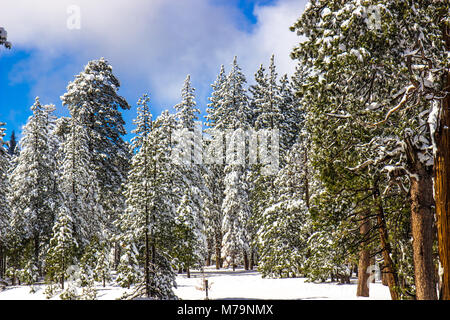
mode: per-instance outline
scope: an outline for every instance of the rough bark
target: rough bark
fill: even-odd
[[[249,261],[247,253],[244,249],[243,251],[244,267],[245,270],[249,270]]]
[[[255,261],[255,253],[253,249],[252,248],[250,255],[249,269],[252,270],[254,269]]]
[[[376,283],[376,273],[375,269],[373,270],[372,271],[372,275],[373,275],[371,283]],[[370,261],[370,265],[375,267],[376,265],[376,260],[374,256],[372,256]]]
[[[385,286],[388,286],[388,283],[386,273],[382,272],[381,275],[382,284]],[[381,269],[381,270],[385,270],[385,266],[383,265]]]
[[[370,275],[367,271],[370,265],[371,260],[370,257],[370,252],[367,246],[367,242],[363,240],[359,254],[358,275],[358,284],[356,296],[369,297],[369,291],[368,280]],[[366,238],[370,230],[370,221],[364,213],[363,219],[360,226],[360,232],[363,238]]]
[[[374,190],[374,199],[376,204],[377,216],[377,222],[379,233],[383,259],[384,261],[384,267],[382,271],[385,274],[389,289],[392,300],[399,300],[399,295],[397,290],[398,286],[398,276],[393,262],[391,258],[391,248],[389,240],[388,235],[383,206],[381,201],[379,188],[377,183],[375,183]]]
[[[434,274],[433,243],[435,239],[434,218],[433,205],[434,207],[433,190],[432,169],[424,165],[418,158],[418,151],[407,138],[406,143],[407,147],[406,152],[408,163],[408,170],[415,174],[411,178],[410,199],[411,197],[411,227],[413,240],[412,244],[415,275],[416,299],[421,300],[437,300],[436,284]]]
[[[434,201],[432,191],[433,180],[430,173],[426,172],[421,172],[419,180],[411,178],[411,222],[413,241],[413,252],[415,276],[416,299],[421,300],[437,300],[436,284],[434,276],[433,245],[434,238],[433,227],[434,213],[432,208]]]
[[[444,90],[446,94],[441,103],[439,124],[435,134],[436,151],[434,161],[434,182],[436,209],[437,228],[439,252],[440,261],[442,268],[440,299],[446,300],[450,300],[450,130],[447,129],[450,127],[450,74],[448,70],[444,76]],[[448,25],[444,27],[444,39],[447,50],[450,50],[450,28]]]

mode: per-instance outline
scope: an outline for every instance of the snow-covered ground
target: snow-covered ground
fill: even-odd
[[[344,285],[333,283],[324,283],[318,284],[305,282],[305,278],[285,279],[263,279],[258,272],[238,269],[234,272],[230,270],[216,270],[212,268],[206,268],[204,274],[198,271],[191,272],[191,279],[184,274],[177,276],[178,288],[174,291],[182,300],[201,300],[205,298],[205,292],[199,289],[203,286],[204,276],[210,284],[209,299],[242,299],[246,300],[267,299],[279,299],[283,300],[296,299],[329,299],[338,300],[361,299],[390,299],[388,287],[384,286],[380,283],[370,284],[370,298],[356,298],[356,279],[352,279],[352,284]],[[33,300],[46,299],[44,293],[45,285],[38,285],[34,287],[36,293],[30,293],[30,287],[24,286],[8,287],[0,292],[0,300]],[[108,286],[104,288],[99,286],[97,299],[102,300],[115,300],[122,296],[124,289]]]
[[[342,300],[357,299],[356,294],[356,279],[352,279],[352,284],[345,285],[341,285],[334,283],[321,283],[321,284],[305,282],[305,278],[283,279],[263,279],[258,272],[238,269],[234,272],[231,270],[216,270],[213,268],[205,268],[205,276],[210,284],[209,295],[209,299],[279,299],[283,300],[296,299],[325,299]],[[195,299],[205,299],[205,292],[198,289],[202,287],[203,277],[200,272],[192,272],[190,280],[185,275],[177,276],[178,287],[175,292],[181,298],[186,300]],[[357,298],[360,299],[390,299],[389,289],[380,283],[370,284],[370,298]]]

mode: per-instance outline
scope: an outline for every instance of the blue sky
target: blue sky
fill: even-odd
[[[136,102],[143,93],[150,93],[153,114],[157,115],[164,109],[171,109],[178,102],[182,84],[187,74],[191,74],[192,81],[197,90],[197,104],[204,113],[210,92],[210,85],[215,79],[222,63],[227,69],[236,54],[250,84],[260,63],[267,64],[272,53],[276,56],[279,74],[293,73],[296,64],[289,59],[289,52],[299,39],[287,29],[300,16],[305,2],[300,0],[130,0],[126,2],[119,0],[40,0],[38,6],[34,0],[13,0],[1,5],[0,23],[8,32],[8,40],[13,43],[13,50],[0,49],[0,122],[7,122],[7,140],[13,129],[19,134],[30,113],[30,107],[38,95],[44,104],[56,104],[58,116],[69,115],[59,100],[67,85],[89,60],[105,57],[111,64],[122,85],[119,91],[134,108],[124,113],[127,129],[131,132]],[[74,3],[79,9],[80,29],[67,29],[67,20],[73,17],[73,11],[68,12],[67,8]]]

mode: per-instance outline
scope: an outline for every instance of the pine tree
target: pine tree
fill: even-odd
[[[247,125],[251,120],[252,116],[248,101],[248,97],[244,86],[246,82],[246,78],[237,62],[237,57],[235,57],[232,63],[232,67],[228,75],[225,75],[223,65],[217,79],[213,86],[214,91],[211,98],[211,102],[207,118],[212,126],[217,130],[236,129],[241,128],[243,124]]]
[[[234,164],[228,164],[225,170],[225,197],[222,206],[222,208],[224,215],[222,227],[224,234],[223,239],[222,256],[228,261],[228,266],[232,267],[234,271],[242,252],[247,249],[248,244],[247,239],[246,229],[244,224],[248,218],[249,212],[246,186],[242,166]]]
[[[95,257],[95,264],[93,269],[94,279],[97,281],[101,282],[103,287],[105,287],[108,281],[112,281],[111,273],[112,271],[110,257],[111,248],[110,243],[107,239],[111,239],[106,230],[102,232],[105,233],[100,239],[97,244],[96,248]]]
[[[177,231],[180,245],[177,245],[175,256],[185,265],[189,275],[189,268],[194,267],[199,265],[200,261],[204,259],[206,254],[206,245],[204,235],[204,219],[202,215],[202,211],[205,188],[205,184],[202,173],[205,169],[201,159],[197,158],[203,147],[201,136],[201,132],[197,126],[198,115],[200,112],[196,107],[195,97],[194,93],[195,91],[190,82],[190,76],[187,76],[181,93],[182,101],[176,106],[177,130],[175,136],[176,147],[182,153],[180,161],[175,160],[175,165],[173,166],[180,175],[177,180],[181,185],[174,185],[175,189],[179,193],[178,198],[182,200],[177,204]]]
[[[439,72],[446,63],[442,29],[442,18],[448,10],[444,4],[428,2],[424,5],[417,5],[411,1],[399,4],[395,1],[388,1],[382,4],[376,1],[349,1],[344,4],[338,1],[311,1],[302,16],[292,28],[308,38],[293,50],[292,56],[310,71],[309,79],[298,91],[308,99],[311,130],[316,130],[313,141],[329,148],[323,154],[334,159],[334,164],[324,158],[316,163],[322,162],[324,171],[344,173],[346,168],[359,168],[358,175],[365,170],[372,182],[365,186],[368,193],[372,192],[381,224],[380,240],[385,264],[389,265],[390,287],[393,300],[400,296],[394,291],[398,286],[395,279],[395,272],[387,239],[387,229],[384,221],[383,198],[380,189],[392,190],[393,185],[403,185],[402,177],[406,176],[411,185],[411,215],[414,243],[417,297],[421,299],[436,299],[435,286],[433,278],[432,233],[432,167],[433,163],[432,146],[433,136],[427,120],[434,124],[432,102],[438,96],[443,96]],[[389,174],[387,182],[381,181],[380,175],[385,172]],[[352,156],[350,151],[354,145],[360,146]],[[337,161],[336,154],[348,159]],[[314,150],[322,154],[319,148]],[[425,64],[422,57],[427,57]],[[324,125],[329,127],[325,132]]]
[[[249,91],[251,95],[250,104],[252,111],[253,116],[251,122],[252,127],[256,127],[256,120],[259,116],[259,109],[258,104],[264,100],[265,92],[267,85],[267,79],[266,70],[262,63],[254,76],[255,80],[255,84],[250,86],[248,91]]]
[[[68,276],[68,268],[76,262],[76,250],[78,245],[74,235],[74,228],[73,230],[74,221],[71,216],[70,211],[64,205],[59,207],[58,215],[55,223],[53,227],[53,235],[50,241],[50,246],[47,259],[47,268],[48,276],[52,282],[59,282],[61,286],[61,289],[64,289],[64,283]]]
[[[35,103],[31,108],[33,115],[29,117],[28,121],[24,128],[23,135],[20,144],[22,149],[16,160],[16,165],[10,176],[11,190],[10,202],[13,208],[13,225],[18,241],[24,245],[32,241],[33,251],[32,258],[37,270],[41,269],[40,255],[42,246],[49,241],[56,210],[60,202],[59,196],[55,189],[55,181],[56,163],[53,140],[51,112],[54,110],[50,107],[43,107],[37,97]]]
[[[8,153],[10,156],[14,156],[18,154],[18,144],[16,138],[15,131],[13,130],[11,134],[10,140],[7,145],[8,145]]]
[[[73,232],[79,246],[81,250],[78,254],[82,254],[82,248],[86,247],[94,237],[99,237],[102,225],[102,219],[103,209],[99,201],[99,188],[94,167],[92,161],[92,154],[89,149],[89,137],[86,128],[80,124],[76,118],[70,118],[69,125],[69,132],[62,145],[63,158],[61,164],[61,175],[59,181],[59,187],[64,197],[63,201],[65,206],[70,213],[71,217],[74,221]]]
[[[278,143],[282,142],[277,151],[272,149],[271,152],[279,152],[277,156],[283,158],[286,152],[286,146],[282,144],[284,143],[283,135],[286,133],[282,130],[285,119],[281,109],[285,101],[281,94],[281,87],[278,82],[278,77],[274,59],[273,54],[270,61],[269,72],[266,74],[262,65],[255,75],[256,84],[252,86],[252,105],[254,109],[255,117],[254,125],[256,130],[258,130],[258,145],[261,151],[263,142],[272,144],[272,140],[275,134],[282,135],[278,139]],[[249,241],[253,247],[256,247],[256,234],[258,221],[262,219],[262,215],[264,211],[269,205],[268,198],[275,197],[274,182],[273,176],[265,173],[264,168],[267,164],[263,162],[262,154],[260,151],[258,159],[258,163],[252,164],[249,176],[250,194],[250,200],[252,212],[249,221],[247,229],[250,237]],[[267,142],[263,137],[264,133],[263,130],[269,130],[273,132]],[[251,252],[256,251],[252,247]]]
[[[217,108],[215,108],[215,114],[219,115],[214,123],[214,129],[227,133],[226,150],[226,165],[224,171],[225,176],[224,181],[225,188],[224,193],[225,197],[222,204],[223,216],[224,216],[222,224],[223,236],[222,256],[229,261],[227,262],[235,271],[241,252],[248,250],[248,239],[246,231],[242,221],[247,221],[250,213],[248,205],[248,188],[245,182],[246,178],[245,153],[245,131],[249,128],[252,117],[252,113],[249,106],[247,93],[244,87],[246,79],[237,63],[237,57],[235,57],[230,72],[218,90],[217,96],[220,97]],[[241,158],[239,154],[245,154]],[[243,255],[245,260],[246,254]]]
[[[308,217],[309,213],[306,203],[305,161],[303,145],[299,141],[288,154],[285,167],[281,170],[274,183],[275,189],[269,201],[269,205],[262,214],[258,222],[258,239],[260,258],[258,269],[264,277],[295,277],[304,273],[304,265],[306,260],[307,250],[307,243],[309,236],[311,227]]]
[[[274,55],[272,55],[269,68],[269,73],[261,78],[260,71],[255,75],[255,77],[258,83],[258,95],[254,96],[253,102],[256,110],[255,129],[279,129],[283,120],[284,120],[280,108],[283,102],[280,92],[280,87],[278,83],[278,77],[274,60]]]
[[[224,65],[222,65],[219,73],[216,80],[211,86],[213,90],[211,96],[209,99],[210,103],[208,105],[206,118],[208,127],[213,128],[217,128],[217,130],[224,129],[221,123],[222,121],[224,109],[222,107],[222,102],[223,96],[222,98],[223,91],[222,89],[225,83],[226,79],[226,75]]]
[[[195,121],[198,120],[198,115],[201,111],[196,107],[195,96],[195,88],[192,87],[190,75],[188,75],[185,80],[184,85],[181,92],[182,101],[174,107],[177,111],[177,117],[181,128],[193,129],[195,125]]]
[[[290,82],[288,77],[286,74],[281,77],[280,82],[280,91],[279,93],[281,98],[280,111],[283,120],[280,124],[280,154],[281,166],[284,166],[282,161],[286,158],[286,154],[297,141],[301,127],[305,117],[303,109],[300,105],[300,99],[296,96],[294,91],[295,81],[301,81],[302,77],[300,74],[302,68],[297,68],[296,74],[293,77],[292,82]]]
[[[222,202],[224,197],[223,176],[223,166],[215,164],[207,166],[204,175],[204,179],[208,192],[204,194],[203,214],[205,219],[205,233],[208,241],[211,245],[211,255],[214,255],[216,264],[216,269],[220,269],[222,266],[222,261],[221,256],[223,235],[222,226],[223,221]]]
[[[206,237],[213,243],[215,251],[216,269],[221,269],[223,260],[221,255],[223,242],[223,232],[222,228],[223,220],[222,204],[224,197],[224,189],[223,185],[224,175],[224,164],[225,152],[220,153],[221,148],[217,148],[216,144],[223,146],[224,142],[221,130],[223,130],[222,120],[223,114],[222,101],[223,87],[226,80],[226,76],[224,66],[222,65],[216,80],[211,86],[213,90],[208,105],[206,118],[207,120],[206,124],[209,128],[205,131],[211,138],[205,137],[203,146],[204,150],[211,150],[210,154],[206,151],[205,156],[213,158],[209,160],[213,163],[208,163],[204,176],[205,184],[210,192],[205,194],[204,203],[205,201],[204,209]]]
[[[190,269],[201,266],[203,265],[204,251],[204,246],[202,229],[202,225],[200,225],[199,212],[192,200],[192,196],[189,189],[187,189],[177,209],[176,216],[175,236],[176,234],[175,254],[174,256],[178,261],[181,267],[187,271],[188,279],[190,276]]]
[[[142,272],[144,276],[140,278],[132,292],[126,295],[125,298],[146,297],[156,299],[167,299],[176,298],[172,289],[175,285],[175,275],[165,252],[170,250],[167,245],[173,243],[172,237],[174,224],[174,212],[171,203],[171,178],[169,157],[171,140],[169,135],[168,126],[173,118],[165,112],[154,122],[148,107],[148,98],[144,97],[139,103],[138,116],[135,122],[138,137],[132,141],[135,152],[132,161],[125,190],[126,202],[126,212],[119,218],[118,222],[123,233],[122,246],[128,246],[129,250],[124,253],[128,255],[121,262],[141,260],[144,264]],[[122,282],[130,282],[138,277],[132,274],[136,268],[127,268],[123,266],[119,269],[126,272],[121,276]],[[138,247],[139,259],[135,259],[133,247]],[[124,241],[133,241],[136,243],[124,243]]]
[[[61,97],[63,105],[69,109],[71,117],[81,126],[85,128],[87,136],[87,151],[90,155],[89,167],[96,173],[96,179],[99,189],[97,203],[103,207],[104,212],[99,218],[101,223],[107,227],[111,228],[116,215],[124,209],[124,199],[122,193],[122,185],[126,178],[129,155],[127,146],[123,139],[126,132],[121,110],[128,110],[130,107],[124,98],[119,95],[120,82],[112,71],[112,67],[104,58],[97,60],[90,61],[82,72],[68,85],[66,93]]]

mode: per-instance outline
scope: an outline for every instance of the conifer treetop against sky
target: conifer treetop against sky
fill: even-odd
[[[67,115],[67,111],[61,104],[60,96],[65,93],[67,84],[82,70],[89,60],[105,57],[111,64],[122,85],[120,92],[134,107],[139,97],[146,92],[150,94],[152,113],[157,114],[164,109],[172,109],[181,99],[181,89],[187,74],[191,75],[192,83],[196,90],[197,103],[203,117],[211,90],[210,85],[215,79],[223,63],[228,73],[235,54],[250,84],[260,64],[269,65],[270,57],[274,53],[279,75],[294,73],[295,63],[288,56],[300,38],[289,30],[304,9],[306,0],[129,0],[57,0],[16,0],[2,3],[0,13],[0,25],[8,31],[8,39],[13,45],[12,50],[0,49],[0,121],[7,122],[7,140],[14,129],[19,132],[31,113],[30,108],[36,96],[40,97],[43,104],[56,104],[56,115]],[[128,133],[132,128],[132,120],[136,114],[136,108],[124,112]]]

